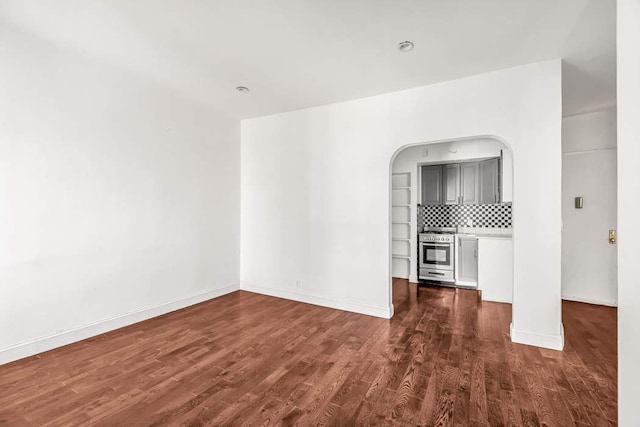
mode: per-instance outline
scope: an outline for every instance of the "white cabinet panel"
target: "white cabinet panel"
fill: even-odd
[[[470,283],[477,283],[478,265],[478,243],[476,237],[460,237],[458,245],[458,281]]]
[[[478,236],[478,289],[482,291],[482,300],[512,303],[513,295],[513,244],[511,238],[487,238]]]

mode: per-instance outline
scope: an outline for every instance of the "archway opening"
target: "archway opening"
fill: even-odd
[[[477,291],[478,300],[491,301],[511,304],[513,300],[513,239],[514,235],[513,200],[513,153],[505,143],[493,137],[476,137],[409,145],[397,150],[390,163],[390,274],[389,283],[390,297],[396,312],[404,305],[415,305],[419,292],[437,289],[454,299],[460,289]]]

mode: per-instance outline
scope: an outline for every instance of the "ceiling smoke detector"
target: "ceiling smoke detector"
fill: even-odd
[[[247,87],[243,86],[240,86],[236,87],[236,90],[240,92],[248,92],[251,90]]]
[[[414,49],[414,44],[410,41],[403,41],[398,44],[398,49],[402,52],[408,52]]]

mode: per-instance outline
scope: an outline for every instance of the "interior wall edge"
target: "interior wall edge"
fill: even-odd
[[[637,329],[640,322],[640,280],[638,276],[638,255],[640,251],[640,229],[637,225],[638,213],[640,209],[640,175],[638,171],[638,159],[640,159],[640,91],[640,32],[640,0],[618,0],[616,4],[617,22],[616,28],[617,34],[617,63],[616,72],[618,113],[617,118],[618,152],[617,150],[618,216],[617,220],[618,230],[618,281],[617,298],[619,303],[618,318],[618,424],[622,426],[640,426],[640,411],[638,411],[638,397],[640,393],[640,336]]]
[[[8,363],[90,338],[124,327],[172,312],[234,292],[240,290],[240,283],[228,285],[162,304],[144,308],[140,310],[74,328],[54,334],[38,338],[0,349],[0,365]]]

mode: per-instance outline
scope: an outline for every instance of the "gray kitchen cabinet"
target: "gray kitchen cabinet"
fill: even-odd
[[[447,164],[443,166],[444,183],[443,181],[443,204],[459,204],[460,200],[460,188],[461,190],[460,181],[461,176],[460,169],[460,164]]]
[[[422,188],[421,195],[421,203],[424,205],[441,205],[443,202],[443,183],[442,179],[443,175],[443,169],[442,165],[436,165],[434,166],[422,166],[421,171],[421,184]]]
[[[478,242],[476,237],[468,237],[462,236],[459,237],[458,250],[458,274],[457,281],[477,283],[478,273]]]
[[[462,204],[478,204],[479,202],[480,191],[479,166],[479,162],[471,162],[467,163],[463,163],[461,167],[461,198]]]
[[[501,202],[500,189],[500,158],[494,158],[489,160],[433,165],[426,165],[421,167],[421,204],[426,205],[451,205],[464,204],[468,205],[497,203]]]
[[[480,190],[479,201],[480,204],[491,204],[500,202],[499,183],[500,178],[499,175],[499,158],[479,162],[479,176],[480,180],[479,185]]]

